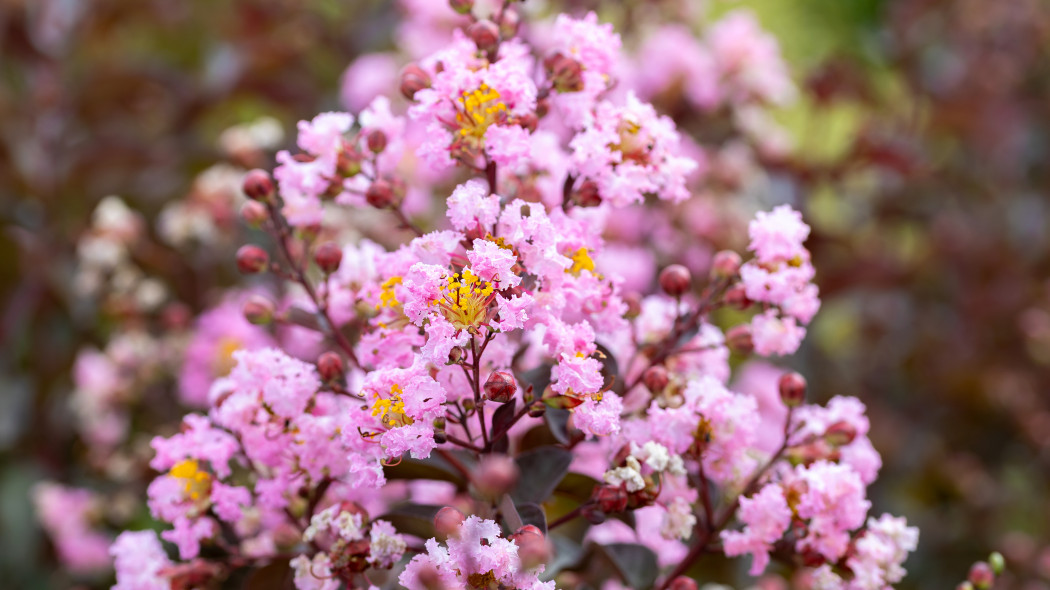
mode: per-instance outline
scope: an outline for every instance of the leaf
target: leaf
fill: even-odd
[[[492,430],[494,439],[505,435],[512,425],[516,414],[517,404],[516,397],[508,402],[500,405],[493,413],[492,418]]]
[[[568,421],[571,413],[564,409],[549,408],[545,413],[544,418],[549,428],[551,433],[558,442],[564,445],[571,444],[571,437],[568,430]]]
[[[561,535],[554,534],[547,537],[553,545],[553,558],[545,567],[544,571],[540,576],[541,581],[548,581],[554,579],[555,576],[563,570],[575,567],[580,561],[584,554],[583,548],[577,543]]]
[[[466,483],[458,472],[454,471],[451,467],[447,467],[445,463],[436,457],[421,460],[405,457],[398,464],[384,467],[384,474],[388,480],[426,480],[445,481],[453,483],[461,488],[465,488]]]
[[[520,471],[519,482],[512,495],[517,505],[530,502],[540,504],[547,500],[568,471],[574,455],[566,449],[552,446],[544,446],[522,453],[515,460]]]
[[[562,494],[571,498],[581,504],[589,500],[593,493],[595,487],[601,485],[599,481],[587,475],[576,473],[568,473],[556,487],[555,492]]]
[[[545,536],[547,533],[547,521],[545,512],[542,507],[534,503],[524,503],[517,506],[518,513],[523,525],[533,525],[540,529]]]
[[[434,527],[434,520],[436,513],[443,507],[436,505],[426,505],[407,503],[398,506],[378,519],[389,521],[399,533],[412,535],[424,539],[428,539],[437,535]]]
[[[507,524],[510,531],[516,531],[522,527],[524,523],[510,495],[504,494],[499,503],[499,510]]]
[[[642,545],[622,543],[614,543],[605,545],[596,545],[598,552],[604,554],[619,573],[628,586],[634,588],[651,588],[659,572],[656,557],[652,550]]]
[[[560,395],[549,395],[545,392],[544,396],[540,400],[551,409],[571,409],[583,404],[585,400],[574,396]]]
[[[553,364],[549,363],[544,363],[537,367],[528,371],[523,372],[518,375],[519,382],[522,383],[524,388],[531,386],[533,391],[537,393],[545,391],[550,383]]]
[[[552,433],[550,428],[545,424],[540,424],[527,431],[517,444],[518,452],[524,452],[538,447],[559,444],[560,442]],[[547,410],[549,412],[554,410]]]

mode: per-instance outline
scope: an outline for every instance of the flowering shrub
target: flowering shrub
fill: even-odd
[[[690,38],[662,73],[630,62],[614,29],[591,14],[528,25],[508,1],[488,10],[455,0],[447,14],[419,10],[415,17],[449,33],[443,45],[422,49],[393,81],[409,104],[399,109],[391,88],[369,99],[354,93],[359,113],[327,112],[298,124],[297,151],[279,151],[273,173],[253,169],[244,176],[241,218],[269,236],[265,245],[242,245],[235,257],[240,271],[266,278],[201,315],[180,349],[179,400],[191,408],[176,433],[152,438],[147,507],[162,529],[125,531],[111,544],[118,589],[194,587],[285,569],[300,590],[401,585],[410,589],[578,586],[692,588],[691,569],[705,554],[748,558],[750,575],[797,572],[805,588],[883,589],[900,581],[919,532],[902,518],[873,514],[866,492],[881,467],[861,400],[840,396],[823,405],[808,404],[802,375],[777,372],[749,393],[735,386],[732,358],[787,356],[797,351],[820,304],[803,216],[784,204],[748,222],[746,256],[727,250],[713,255],[694,246],[719,221],[715,206],[694,194],[717,192],[750,157],[729,146],[711,156],[648,101],[688,79],[687,100],[697,109],[733,111],[742,135],[770,124],[761,117],[763,105],[789,100],[793,91],[774,43],[744,11],[726,16],[700,41]],[[85,413],[86,433],[101,454],[122,442],[127,428],[119,394],[156,375],[156,355],[130,345],[125,354],[84,352],[76,379],[95,405]],[[68,563],[97,568],[99,533],[84,524],[90,495],[50,486],[37,489],[43,520]],[[164,225],[172,242],[215,233],[179,229],[187,214],[173,208]],[[122,245],[133,239],[139,223],[99,224]],[[651,57],[677,51],[655,36],[639,53]],[[352,235],[364,219],[377,239]],[[78,518],[48,518],[63,509]]]

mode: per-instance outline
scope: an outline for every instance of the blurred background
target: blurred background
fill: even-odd
[[[771,112],[793,147],[754,152],[763,174],[760,202],[795,202],[814,229],[809,241],[824,303],[801,353],[783,362],[807,375],[815,399],[855,394],[867,404],[884,469],[871,491],[874,509],[907,516],[923,533],[903,588],[953,588],[971,564],[996,548],[1006,556],[1009,571],[997,588],[1050,589],[1050,166],[1050,4],[1040,0],[754,0],[694,2],[593,2],[542,3],[539,12],[596,10],[629,38],[639,10],[700,19],[747,7],[775,37],[800,89],[796,100]],[[0,0],[0,568],[11,588],[106,587],[106,575],[80,576],[59,567],[59,552],[33,513],[30,490],[43,479],[96,489],[108,497],[104,520],[125,523],[140,519],[140,500],[115,482],[136,480],[155,425],[177,422],[181,412],[171,397],[179,344],[141,335],[179,332],[226,287],[240,281],[231,260],[244,231],[236,222],[237,187],[244,168],[272,166],[272,152],[292,144],[294,123],[324,110],[360,108],[362,88],[341,85],[344,72],[357,57],[421,41],[398,22],[405,10],[427,10],[423,2],[298,0]],[[121,376],[124,391],[136,390],[133,413],[119,415],[74,399],[74,375],[92,373],[88,349],[138,360],[135,374]],[[144,435],[103,457],[108,432],[129,428]],[[392,77],[405,62],[377,60]],[[692,131],[687,114],[672,112],[683,130]]]

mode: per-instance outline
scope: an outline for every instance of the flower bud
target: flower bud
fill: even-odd
[[[434,524],[435,530],[440,538],[443,539],[456,534],[465,519],[465,515],[456,508],[449,506],[444,506],[435,514]]]
[[[324,272],[329,274],[338,270],[342,260],[343,254],[342,250],[335,242],[325,242],[318,247],[314,255],[314,259],[319,268]]]
[[[712,273],[715,277],[722,278],[728,278],[738,275],[742,260],[739,254],[730,250],[723,250],[716,253],[712,262]]]
[[[274,193],[274,183],[268,172],[260,169],[253,169],[246,174],[243,180],[242,189],[245,195],[254,200],[260,201],[264,201],[270,198]]]
[[[730,329],[726,334],[726,340],[729,348],[736,353],[743,355],[748,355],[753,352],[754,346],[751,328],[750,324],[741,324]]]
[[[665,367],[661,365],[656,365],[649,367],[643,374],[642,381],[652,394],[657,394],[663,391],[667,386],[669,382],[669,378],[668,373]]]
[[[486,456],[479,462],[474,483],[478,491],[485,497],[492,499],[496,499],[513,490],[518,482],[520,471],[513,459],[505,455],[494,454]]]
[[[496,48],[500,40],[500,31],[498,26],[490,20],[484,19],[475,22],[468,27],[466,31],[467,35],[474,41],[480,51],[487,52]]]
[[[489,377],[484,385],[484,390],[486,399],[499,403],[505,403],[511,400],[514,396],[517,390],[517,386],[513,376],[509,373],[505,371],[494,371]]]
[[[988,562],[995,575],[1001,575],[1005,568],[1005,561],[1003,555],[997,551],[990,553]]]
[[[236,254],[236,262],[239,272],[246,274],[253,274],[265,271],[269,263],[269,257],[265,250],[255,245],[244,245],[239,248]]]
[[[968,581],[978,590],[985,590],[991,587],[994,582],[995,577],[991,567],[987,562],[980,561],[973,564],[970,569],[968,576]]]
[[[439,572],[435,566],[428,563],[421,568],[418,572],[416,578],[421,586],[426,590],[447,590]]]
[[[458,364],[462,362],[466,355],[465,347],[459,346],[453,346],[449,353],[448,364]]]
[[[628,494],[625,488],[621,485],[616,486],[604,485],[596,488],[593,497],[596,504],[604,513],[617,513],[626,510],[628,502]]]
[[[807,383],[804,377],[796,372],[790,372],[781,376],[778,382],[778,387],[781,400],[787,407],[796,407],[802,404],[805,399],[807,387]]]
[[[268,213],[266,207],[261,203],[254,201],[246,201],[242,206],[240,210],[240,215],[246,224],[253,228],[259,228],[268,218]]]
[[[499,26],[500,32],[503,38],[512,38],[516,36],[521,22],[521,16],[518,10],[513,6],[507,6],[503,11]]]
[[[366,140],[367,146],[373,153],[378,154],[383,152],[387,146],[388,140],[386,135],[382,130],[376,129],[368,133]]]
[[[449,0],[449,4],[452,9],[453,10],[458,13],[464,15],[471,13],[474,5],[474,0]]]
[[[830,445],[838,447],[847,445],[853,442],[858,434],[855,426],[845,421],[838,421],[829,426],[824,435],[824,439]]]
[[[528,411],[528,415],[533,418],[541,418],[545,415],[546,409],[546,405],[541,402],[536,402],[531,406],[530,406]]]
[[[466,412],[472,412],[475,408],[475,404],[474,400],[470,398],[466,398],[461,401],[461,405]]]
[[[735,309],[744,310],[751,306],[752,302],[746,295],[746,291],[743,285],[737,284],[727,289],[723,298],[726,304]]]
[[[581,510],[581,516],[590,523],[594,525],[602,524],[606,519],[606,514],[597,506],[593,504],[587,504]]]
[[[549,542],[538,528],[530,524],[520,529],[508,538],[518,546],[518,556],[522,569],[530,569],[548,562],[552,556],[552,548]]]
[[[379,179],[372,183],[366,191],[366,201],[372,206],[380,209],[390,207],[394,202],[394,193],[392,185],[385,180]]]
[[[517,118],[518,125],[530,132],[534,132],[538,125],[538,117],[532,113],[526,113]]]
[[[264,325],[268,324],[273,320],[274,312],[274,306],[272,302],[266,298],[260,295],[252,295],[245,302],[242,309],[244,316],[248,322],[257,325]]]
[[[172,302],[164,307],[161,313],[161,321],[166,329],[178,330],[185,329],[190,323],[193,317],[192,311],[186,304],[179,302]]]
[[[686,576],[677,576],[669,585],[667,590],[697,590],[698,586],[695,580]]]
[[[325,382],[331,382],[341,379],[345,373],[345,366],[343,360],[337,353],[330,351],[326,351],[319,356],[317,363],[318,371],[320,375]]]
[[[679,297],[689,291],[691,287],[691,274],[689,270],[682,265],[674,264],[663,269],[659,275],[659,283],[664,292],[673,297]]]
[[[560,53],[556,53],[545,58],[543,64],[554,89],[560,92],[577,92],[583,90],[584,85],[582,77],[582,65],[577,61]]]
[[[585,180],[580,186],[574,194],[574,199],[576,204],[581,207],[592,207],[600,205],[602,201],[597,183],[591,180]]]
[[[408,100],[413,100],[415,93],[422,89],[431,87],[431,79],[425,70],[415,64],[408,64],[402,70],[401,74],[400,91]]]
[[[349,178],[355,176],[361,172],[361,164],[363,156],[356,146],[344,139],[343,144],[343,149],[339,151],[336,163],[336,167],[340,175],[345,178]],[[343,192],[343,182],[339,179],[334,179],[327,192],[327,196],[334,198]]]
[[[638,317],[641,313],[641,295],[636,292],[631,292],[624,295],[622,299],[627,306],[627,310],[624,316],[627,319],[633,319]]]

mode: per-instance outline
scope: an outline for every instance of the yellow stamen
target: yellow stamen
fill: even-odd
[[[381,287],[380,302],[376,307],[377,310],[387,307],[396,307],[400,305],[396,298],[395,286],[402,283],[402,277],[398,276],[393,276],[382,283]]]
[[[192,500],[196,501],[204,497],[209,493],[211,484],[211,475],[204,471],[199,469],[199,465],[197,461],[192,459],[186,459],[173,466],[169,473],[171,476],[181,480],[184,484],[184,493]]]
[[[405,415],[405,406],[401,396],[404,392],[398,384],[394,384],[391,388],[390,393],[391,397],[387,399],[381,398],[378,393],[374,393],[375,400],[372,406],[372,416],[378,416],[380,420],[390,427],[398,427],[412,424],[415,421],[410,417]]]
[[[460,107],[456,117],[457,122],[460,126],[459,133],[463,136],[471,135],[479,139],[483,137],[488,127],[499,120],[501,113],[507,113],[507,105],[501,101],[499,92],[483,83],[479,88],[471,92],[464,92],[458,100]]]
[[[488,319],[490,305],[493,299],[494,289],[493,285],[481,279],[469,269],[465,269],[462,274],[456,273],[447,278],[447,285],[441,286],[442,298],[431,302],[431,305],[437,305],[451,324],[458,329],[467,329],[477,327]]]
[[[233,358],[233,353],[242,348],[243,345],[241,341],[235,338],[227,337],[222,337],[219,342],[212,363],[212,371],[215,376],[224,376],[229,374],[236,364]]]
[[[581,247],[571,257],[573,265],[565,271],[576,276],[578,276],[582,270],[594,272],[595,268],[594,262],[590,257],[588,251],[585,247]]]

